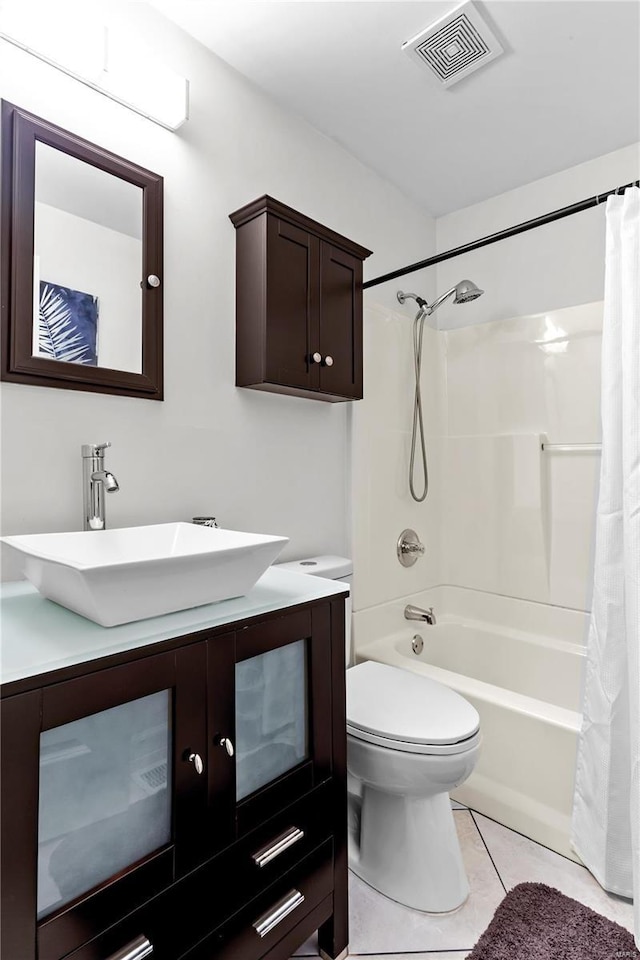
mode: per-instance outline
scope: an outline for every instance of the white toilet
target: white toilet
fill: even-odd
[[[467,779],[476,765],[480,747],[479,715],[472,705],[447,687],[418,674],[389,665],[368,661],[353,667],[347,674],[348,771],[361,785],[361,798],[351,796],[350,865],[353,871],[373,887],[394,900],[418,910],[437,913],[453,911],[466,901],[469,891],[448,793]]]
[[[438,913],[455,910],[466,901],[469,891],[448,793],[467,779],[477,763],[481,742],[478,711],[462,697],[445,686],[419,674],[382,663],[368,661],[347,670],[347,729],[349,785],[349,863],[352,870],[370,885],[393,900],[420,911]],[[285,568],[350,582],[351,562],[337,557],[317,557],[281,565]],[[350,628],[347,634],[347,665],[350,661]],[[350,608],[346,625],[350,627]]]

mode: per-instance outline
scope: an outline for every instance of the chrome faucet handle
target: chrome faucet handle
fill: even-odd
[[[81,453],[82,457],[92,457],[103,456],[103,451],[107,448],[111,447],[111,441],[106,441],[99,444],[83,444],[81,448]]]
[[[422,556],[425,552],[425,548],[424,544],[420,543],[409,543],[405,542],[401,544],[401,549],[403,553],[408,554],[414,554]]]
[[[418,559],[425,554],[425,546],[422,544],[418,535],[414,530],[407,528],[399,536],[396,547],[398,560],[405,567],[409,567],[415,564]]]

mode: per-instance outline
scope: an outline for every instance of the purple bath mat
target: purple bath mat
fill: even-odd
[[[540,883],[522,883],[512,889],[499,906],[489,926],[469,955],[468,960],[638,960],[640,953],[635,947],[632,934],[622,927],[555,889]]]

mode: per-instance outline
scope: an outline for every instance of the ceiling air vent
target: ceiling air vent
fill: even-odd
[[[465,2],[402,45],[402,49],[416,62],[423,66],[427,66],[445,88],[452,85],[497,57],[503,52],[503,48],[475,8],[472,2]]]

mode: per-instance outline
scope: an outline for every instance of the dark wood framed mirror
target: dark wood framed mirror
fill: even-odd
[[[163,178],[3,100],[1,112],[2,145],[1,282],[2,356],[0,378],[13,382],[163,400]]]

